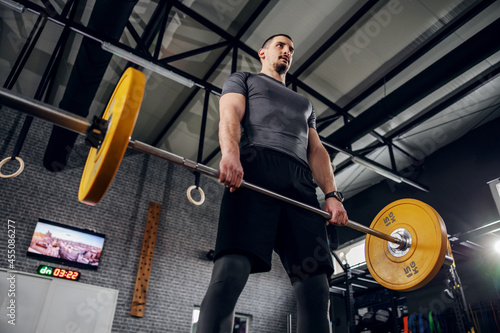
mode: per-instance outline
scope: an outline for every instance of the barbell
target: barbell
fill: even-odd
[[[93,146],[90,150],[81,179],[78,196],[80,202],[94,206],[102,199],[113,180],[125,153],[127,147],[166,160],[215,179],[219,179],[219,171],[142,142],[130,139],[138,116],[145,89],[145,77],[143,73],[133,68],[128,68],[121,77],[101,118],[96,117],[92,123],[87,119],[7,90],[0,87],[0,103],[4,105],[23,112],[86,136]],[[367,266],[374,279],[383,286],[393,290],[406,291],[418,289],[433,279],[444,263],[449,265],[454,262],[451,253],[447,254],[448,243],[446,227],[441,217],[430,205],[414,199],[400,199],[386,206],[377,215],[369,227],[348,220],[347,227],[366,233],[365,254]],[[241,186],[313,212],[327,219],[331,218],[330,214],[316,207],[311,206],[244,181]]]

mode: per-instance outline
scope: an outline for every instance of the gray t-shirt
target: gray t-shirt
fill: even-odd
[[[222,94],[231,93],[238,93],[246,96],[246,108],[244,117],[241,123],[242,133],[240,144],[241,149],[252,147],[262,147],[274,149],[289,155],[308,166],[307,152],[309,128],[316,129],[316,118],[314,110],[308,99],[286,87],[283,83],[263,74],[253,74],[246,72],[235,72],[229,76],[223,87]]]

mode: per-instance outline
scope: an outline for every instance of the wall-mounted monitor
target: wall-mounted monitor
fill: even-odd
[[[105,239],[105,235],[90,230],[82,229],[43,219],[39,219],[36,225],[27,254],[29,256],[41,260],[54,262],[82,268],[97,270],[99,265]]]

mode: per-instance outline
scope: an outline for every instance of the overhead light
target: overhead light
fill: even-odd
[[[498,178],[488,182],[486,183],[489,185],[495,204],[497,209],[500,215],[500,178]]]
[[[104,50],[114,54],[115,55],[138,65],[142,67],[150,70],[156,73],[166,77],[187,87],[191,88],[195,85],[194,81],[193,81],[173,72],[153,63],[142,58],[130,52],[124,50],[107,42],[103,42],[101,47]]]
[[[352,162],[353,162],[363,166],[381,175],[398,183],[401,183],[402,181],[401,177],[382,168],[363,159],[354,156],[351,158]]]
[[[496,251],[499,253],[500,253],[500,241],[498,241],[494,244],[496,245],[494,246]]]
[[[21,4],[17,2],[9,0],[0,0],[0,4],[2,4],[11,9],[19,13],[23,13],[25,9],[25,7]]]

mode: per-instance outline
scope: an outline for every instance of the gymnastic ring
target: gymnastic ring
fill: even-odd
[[[187,197],[190,202],[195,205],[201,205],[204,203],[205,199],[205,195],[201,187],[197,187],[196,185],[191,185],[187,190]],[[201,197],[199,201],[195,201],[192,197],[191,195],[191,191],[196,188],[197,188],[198,192],[199,192]]]
[[[13,158],[9,157],[7,158],[6,158],[0,162],[0,177],[3,178],[12,178],[16,177],[20,174],[21,174],[24,169],[24,161],[19,157],[15,157],[15,161],[16,159],[18,161],[20,165],[18,170],[15,172],[9,175],[6,175],[1,172],[1,167]]]

